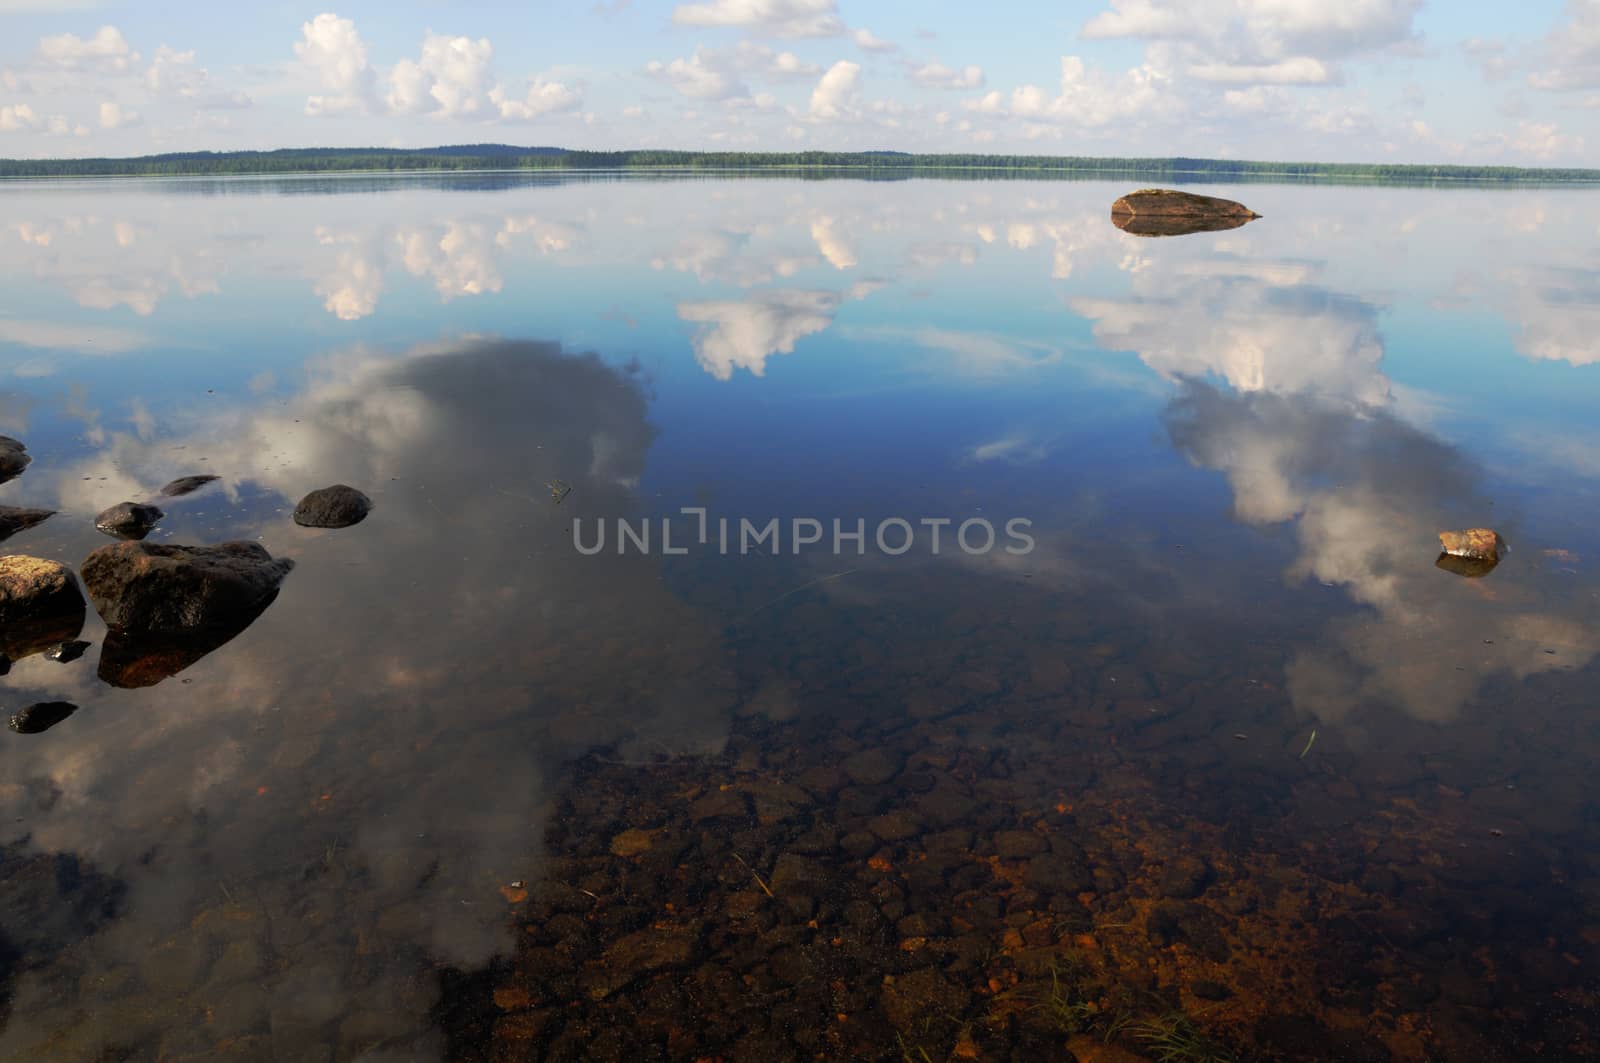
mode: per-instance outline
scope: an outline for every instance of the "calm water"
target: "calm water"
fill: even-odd
[[[0,432],[25,441],[34,463],[0,491],[0,504],[60,510],[2,548],[77,566],[107,540],[92,516],[191,473],[222,480],[164,507],[153,544],[253,540],[297,565],[260,619],[205,656],[152,662],[135,688],[99,662],[106,627],[90,609],[82,660],[19,659],[0,683],[5,710],[64,700],[79,710],[47,731],[0,740],[0,1059],[1105,1059],[1515,1060],[1600,1054],[1600,870],[1594,658],[1600,649],[1600,194],[1575,190],[1213,186],[1265,216],[1237,230],[1156,240],[1119,233],[1106,214],[1125,184],[1009,181],[352,179],[8,184],[0,189]],[[344,531],[300,529],[289,516],[302,494],[338,482],[371,495],[373,515]],[[1436,568],[1439,530],[1493,527],[1511,549],[1482,579]],[[956,527],[982,519],[998,532],[993,549],[962,549]],[[741,551],[741,520],[782,536]],[[618,552],[619,519],[651,544]]]

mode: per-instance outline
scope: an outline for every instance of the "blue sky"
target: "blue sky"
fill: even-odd
[[[1600,146],[1600,0],[1533,0],[1520,4],[1426,0],[1087,0],[1065,3],[889,3],[848,0],[629,0],[519,3],[376,2],[223,4],[0,0],[0,156],[68,156],[316,145],[425,145],[489,141],[602,148],[653,146],[737,150],[851,149],[1108,154],[1183,154],[1285,159],[1589,164]]]

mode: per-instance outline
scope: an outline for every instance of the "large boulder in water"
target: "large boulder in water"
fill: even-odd
[[[81,572],[93,604],[110,629],[102,650],[99,675],[107,682],[120,687],[149,686],[179,672],[241,633],[275,600],[280,583],[294,565],[289,559],[275,559],[256,542],[231,542],[209,547],[175,546],[126,541],[96,550],[84,561]]]
[[[81,630],[86,614],[84,598],[69,568],[56,562],[28,556],[0,557],[0,660],[7,669],[10,662],[45,650],[76,637]]]
[[[7,506],[0,506],[0,543],[14,535],[37,525],[54,515],[55,511],[35,508],[23,508]]]
[[[294,522],[305,527],[326,528],[344,528],[358,523],[366,517],[372,508],[371,500],[362,492],[346,485],[338,484],[311,492],[300,501],[293,514]]]
[[[203,474],[180,477],[168,483],[161,490],[159,494],[170,497],[177,497],[189,494],[219,479],[218,475]]]
[[[1239,203],[1225,199],[1166,189],[1146,189],[1131,193],[1116,200],[1111,209],[1111,221],[1120,229],[1133,235],[1148,236],[1170,236],[1237,228],[1261,216]]]
[[[0,435],[0,484],[17,477],[31,463],[31,457],[26,453],[27,447],[19,441],[7,436]]]

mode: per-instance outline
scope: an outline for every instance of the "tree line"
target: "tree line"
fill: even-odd
[[[1228,179],[1307,178],[1410,183],[1452,181],[1524,182],[1600,182],[1600,169],[1444,165],[1284,162],[1178,157],[1161,158],[974,154],[917,154],[889,151],[847,152],[703,152],[659,150],[597,151],[481,144],[417,149],[360,148],[356,149],[307,148],[260,151],[171,153],[127,158],[34,159],[0,160],[0,177],[169,176],[359,172],[526,170],[634,170],[851,172],[879,178],[935,173],[984,175],[1115,174],[1155,178],[1224,178]]]

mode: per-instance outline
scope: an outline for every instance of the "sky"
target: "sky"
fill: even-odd
[[[487,142],[603,149],[655,147],[707,150],[868,150],[1109,155],[1185,155],[1286,160],[1592,165],[1600,148],[1600,0],[1141,0],[905,4],[856,0],[525,0],[519,3],[428,0],[317,0],[332,8],[279,0],[244,5],[76,0],[0,0],[0,157],[120,156],[170,151],[320,146],[422,146]]]

